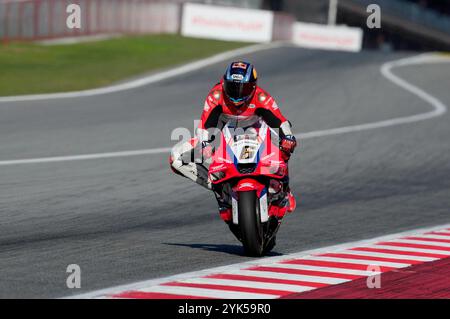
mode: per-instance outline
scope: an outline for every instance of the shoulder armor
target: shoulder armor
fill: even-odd
[[[273,97],[263,90],[262,90],[256,93],[256,95],[258,104],[265,107],[270,106],[272,102],[273,103]]]
[[[211,94],[214,99],[218,102],[220,99],[222,93],[221,90],[215,89],[211,92],[213,93]]]
[[[257,94],[258,102],[259,102],[264,104],[267,100],[267,98],[268,98],[266,93],[264,92],[260,92]]]

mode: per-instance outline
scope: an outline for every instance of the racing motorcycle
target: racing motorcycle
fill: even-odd
[[[278,146],[279,136],[277,132],[271,128],[258,116],[242,118],[238,116],[226,116],[219,140],[209,166],[209,177],[215,189],[220,189],[222,198],[232,207],[232,219],[229,223],[230,230],[242,244],[247,255],[252,256],[260,256],[270,251],[275,245],[276,235],[288,204],[283,181],[287,178],[288,168],[287,163],[282,159],[281,152]]]

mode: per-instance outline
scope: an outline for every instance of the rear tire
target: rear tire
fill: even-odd
[[[263,253],[264,244],[263,237],[264,239],[263,229],[260,221],[259,204],[258,198],[255,191],[239,192],[238,208],[239,216],[239,224],[241,233],[241,237],[246,255],[260,257]]]

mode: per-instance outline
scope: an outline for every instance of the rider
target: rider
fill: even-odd
[[[215,188],[208,177],[208,170],[203,164],[194,162],[192,158],[194,148],[199,147],[205,159],[211,157],[214,150],[212,143],[213,138],[209,134],[208,129],[219,128],[221,115],[232,115],[244,117],[255,115],[259,116],[272,128],[279,129],[280,135],[280,141],[279,145],[283,158],[287,163],[297,144],[296,139],[291,130],[291,125],[281,113],[277,104],[271,96],[257,85],[257,73],[255,68],[252,64],[240,61],[230,63],[222,80],[212,88],[205,101],[200,123],[197,132],[197,136],[188,142],[175,146],[172,150],[170,161],[172,170],[176,173],[186,177],[214,192],[217,199],[221,218],[228,223],[232,218],[232,213],[228,201],[224,200],[222,190]],[[283,182],[283,190],[285,195],[278,205],[276,211],[279,212],[279,217],[283,216],[286,211],[291,212],[296,208],[295,199],[291,192],[286,178]]]

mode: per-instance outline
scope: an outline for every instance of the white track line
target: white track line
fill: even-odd
[[[125,157],[144,155],[157,154],[165,153],[170,152],[171,148],[157,148],[153,149],[130,151],[114,152],[106,153],[92,154],[69,156],[50,157],[44,158],[24,159],[18,160],[14,160],[0,161],[0,166],[5,166],[25,164],[51,163],[54,162],[77,161],[83,160],[98,159]]]
[[[199,297],[206,297],[220,299],[272,299],[280,296],[279,295],[267,294],[253,293],[234,291],[217,290],[211,289],[189,287],[175,286],[157,286],[146,289],[142,289],[138,292],[165,293],[172,294],[187,295]]]
[[[392,69],[396,67],[432,63],[446,63],[450,62],[449,57],[427,53],[390,62],[385,63],[381,66],[380,71],[383,76],[391,82],[417,96],[429,104],[434,108],[431,111],[410,116],[395,118],[387,120],[362,124],[296,134],[301,139],[306,139],[362,131],[416,122],[425,120],[444,115],[447,110],[447,106],[435,97],[397,76],[392,73]],[[270,45],[258,45],[234,51],[223,53],[205,60],[194,62],[187,65],[142,79],[120,85],[107,88],[78,92],[45,95],[5,98],[0,98],[0,102],[15,101],[62,98],[87,96],[110,93],[119,90],[126,90],[156,82],[176,75],[192,71],[208,65],[210,65],[240,54],[248,53],[270,48],[282,46],[278,43]],[[10,160],[0,161],[0,166],[47,163],[86,160],[112,158],[167,153],[170,151],[170,147],[118,152],[92,154],[82,155]]]
[[[0,103],[4,103],[46,100],[76,98],[94,96],[113,93],[137,88],[164,80],[200,69],[229,59],[235,57],[260,51],[279,47],[283,45],[281,42],[273,42],[275,43],[253,45],[225,52],[206,58],[199,60],[165,71],[127,82],[119,84],[101,88],[80,91],[56,93],[31,95],[14,96],[0,97]]]
[[[251,277],[264,279],[265,278],[272,279],[291,280],[311,283],[312,284],[316,283],[323,284],[336,284],[343,283],[349,280],[335,277],[324,277],[308,275],[291,274],[285,273],[265,271],[257,271],[241,269],[227,272],[222,274],[229,275],[241,275]],[[275,267],[280,268],[282,267],[272,266]]]
[[[432,254],[445,255],[450,256],[450,251],[446,251],[434,249],[425,249],[419,248],[405,247],[399,246],[383,245],[377,244],[373,246],[370,247],[372,248],[383,249],[400,251],[411,252],[428,253]]]
[[[246,262],[185,273],[172,276],[148,280],[99,290],[69,297],[67,298],[95,298],[107,296],[127,291],[137,291],[165,283],[175,281],[179,281],[195,277],[203,277],[218,274],[234,274],[259,277],[305,281],[320,280],[329,279],[337,283],[349,281],[345,279],[287,274],[272,272],[245,270],[251,267],[262,266],[269,267],[277,267],[278,263],[288,260],[303,258],[307,256],[329,253],[340,252],[346,252],[355,247],[372,247],[396,250],[394,246],[380,246],[376,245],[377,242],[388,241],[408,236],[415,236],[429,232],[436,231],[450,227],[449,224],[432,227],[417,229],[399,233],[353,242],[320,248],[287,255],[262,258]],[[397,247],[397,250],[426,252],[450,256],[450,252],[447,253],[434,250],[433,251],[420,249]],[[411,256],[405,256],[406,259]]]
[[[314,289],[313,287],[275,283],[261,282],[240,280],[236,280],[211,278],[191,278],[181,281],[183,283],[204,284],[221,285],[233,287],[242,287],[264,289],[273,290],[277,290],[289,292],[301,292],[308,291]]]
[[[439,232],[439,234],[431,234],[433,235],[441,237],[439,238],[450,239],[449,236],[450,238],[450,233],[446,232]]]
[[[437,258],[426,257],[420,256],[402,255],[398,254],[393,254],[383,253],[364,251],[351,250],[347,251],[340,252],[342,253],[355,256],[376,257],[395,259],[408,260],[420,262],[427,262],[437,260],[439,259]]]
[[[401,263],[397,263],[380,261],[366,260],[357,259],[339,258],[335,257],[317,256],[310,256],[312,257],[303,258],[303,260],[322,261],[327,262],[331,262],[339,264],[340,263],[346,264],[346,263],[350,264],[365,265],[374,265],[382,267],[383,266],[387,267],[400,268],[407,267],[411,265],[412,264]]]
[[[280,279],[301,281],[313,283],[332,284],[337,284],[342,283],[348,281],[348,279],[344,279],[335,277],[320,276],[308,275],[294,274],[282,272],[272,271],[253,270],[243,269],[245,270],[239,269],[241,270],[237,270],[224,273],[225,274],[231,274],[249,276],[267,278]],[[281,268],[275,265],[271,267]]]
[[[273,266],[273,267],[290,269],[307,270],[325,272],[333,273],[338,274],[345,274],[363,276],[373,275],[375,273],[371,271],[357,270],[332,267],[313,266],[307,265],[293,264],[279,263],[274,265]],[[372,261],[376,266],[376,262]]]
[[[450,243],[441,242],[429,241],[425,241],[413,239],[400,239],[396,240],[397,243],[401,243],[414,244],[432,246],[437,246],[450,248]],[[448,249],[447,251],[449,251]]]
[[[304,139],[309,138],[341,134],[352,132],[368,130],[417,122],[430,119],[436,117],[441,116],[446,113],[448,107],[442,102],[440,100],[414,85],[406,81],[393,73],[392,69],[396,67],[425,64],[430,63],[446,63],[450,62],[449,57],[426,53],[416,56],[389,62],[383,64],[380,69],[382,75],[391,82],[417,96],[428,103],[433,106],[433,110],[431,111],[410,116],[394,118],[387,120],[369,123],[338,128],[322,131],[318,131],[301,134],[299,134],[299,137]]]
[[[450,240],[450,238],[447,236],[438,235],[432,234],[423,234],[425,235],[415,236],[413,237],[428,239],[433,239],[437,240],[434,242],[440,242],[440,241],[444,242]]]

